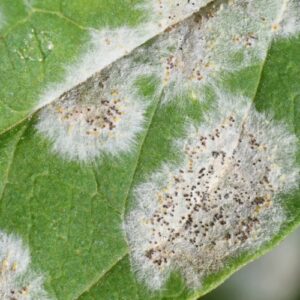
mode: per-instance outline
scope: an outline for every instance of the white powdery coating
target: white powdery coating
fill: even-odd
[[[175,98],[187,99],[187,93],[196,99],[202,99],[202,88],[211,85],[218,91],[218,82],[224,72],[233,72],[260,62],[264,58],[272,38],[279,33],[280,24],[287,18],[290,2],[281,0],[251,1],[236,0],[217,6],[211,4],[200,14],[196,14],[173,26],[159,36],[150,44],[133,50],[139,45],[159,33],[169,25],[184,19],[209,1],[190,2],[154,1],[152,9],[155,13],[150,21],[134,29],[124,28],[92,32],[92,44],[89,51],[78,63],[70,69],[70,75],[65,82],[46,93],[42,105],[49,101],[49,107],[44,108],[41,114],[38,129],[53,141],[54,150],[68,159],[86,161],[91,160],[105,153],[116,155],[122,152],[128,152],[137,133],[141,131],[145,106],[140,101],[133,83],[143,75],[155,76],[160,83],[156,84],[156,95],[160,95],[163,103]],[[108,68],[111,74],[104,92],[98,87],[98,71],[107,72]],[[83,98],[81,94],[85,84],[97,97],[85,93]],[[57,101],[52,101],[74,85],[75,87]],[[108,119],[112,126],[102,127],[103,117],[106,124]],[[108,67],[106,66],[120,57],[124,57]],[[114,89],[119,90],[116,98],[113,94]],[[83,82],[79,89],[75,86],[78,82]],[[102,122],[94,122],[93,116]],[[109,102],[103,106],[103,99]],[[96,73],[86,81],[86,77]],[[115,100],[120,100],[113,107]],[[125,56],[132,52],[130,57]]]
[[[44,300],[49,299],[43,287],[43,278],[30,269],[30,254],[28,248],[24,246],[21,240],[15,236],[0,232],[0,298],[3,300]]]
[[[279,23],[279,30],[278,32],[279,36],[288,37],[299,34],[300,32],[300,1],[298,0],[285,0],[286,4],[286,9],[284,13],[283,12],[283,17],[281,21]]]
[[[90,34],[91,38],[89,46],[86,52],[80,57],[76,63],[66,68],[66,77],[63,83],[50,85],[42,95],[37,108],[41,107],[53,101],[66,91],[72,88],[109,65],[113,62],[127,54],[153,37],[161,33],[167,28],[173,24],[177,23],[186,18],[207,4],[210,0],[195,0],[189,3],[185,0],[171,1],[173,0],[163,0],[159,1],[148,0],[145,4],[136,7],[144,10],[149,13],[148,19],[135,27],[131,28],[125,26],[115,29],[106,28],[101,30],[91,30]]]
[[[218,82],[225,72],[231,73],[261,62],[265,57],[269,46],[274,37],[280,34],[280,30],[289,31],[295,31],[295,25],[299,20],[292,18],[293,14],[299,17],[300,13],[300,5],[291,0],[278,0],[252,1],[237,0],[221,5],[217,8],[212,5],[202,16],[192,17],[175,26],[159,37],[147,51],[147,56],[152,58],[149,62],[153,73],[160,78],[164,92],[164,102],[169,101],[175,98],[186,98],[187,93],[198,99],[202,97],[202,88],[208,84],[217,88]],[[140,49],[143,56],[144,49]]]
[[[65,81],[61,84],[50,87],[44,94],[38,106],[43,107],[37,127],[39,132],[45,134],[53,143],[54,151],[61,154],[67,159],[85,161],[89,161],[106,154],[118,155],[123,152],[128,152],[134,141],[137,134],[142,128],[146,104],[139,101],[140,97],[133,86],[136,79],[147,73],[154,73],[150,66],[133,67],[134,61],[124,58],[117,63],[123,69],[118,72],[114,71],[119,67],[107,67],[112,69],[104,89],[100,88],[97,72],[103,70],[111,63],[131,52],[137,47],[161,32],[171,25],[190,15],[209,1],[194,1],[190,3],[183,1],[177,1],[175,6],[173,1],[149,1],[147,9],[154,12],[146,23],[141,24],[135,28],[122,27],[114,30],[108,29],[91,32],[91,44],[88,51],[79,59],[78,63],[70,67]],[[88,87],[89,92],[82,96],[85,83]],[[85,82],[79,88],[75,87],[81,82]],[[69,91],[62,96],[64,91]]]
[[[38,131],[46,136],[52,141],[54,152],[58,153],[68,160],[91,161],[106,154],[115,156],[129,151],[135,143],[136,135],[143,129],[144,115],[147,105],[145,99],[140,99],[144,96],[139,95],[134,85],[135,78],[132,78],[130,73],[124,72],[120,72],[119,68],[110,68],[108,76],[98,73],[83,84],[76,87],[63,95],[56,101],[42,109],[37,126]],[[123,65],[127,63],[124,60],[121,69],[126,69]],[[138,70],[138,74],[143,74],[143,70]]]
[[[295,162],[297,140],[283,124],[277,124],[269,117],[256,111],[251,107],[249,99],[223,96],[205,117],[202,126],[189,126],[186,138],[175,143],[183,156],[181,165],[165,164],[160,171],[153,174],[148,182],[140,184],[135,191],[136,206],[127,217],[125,228],[129,243],[133,268],[136,272],[139,279],[143,281],[152,289],[162,288],[172,271],[180,271],[189,286],[193,288],[199,287],[204,277],[220,270],[225,265],[229,258],[237,256],[244,251],[251,251],[268,241],[277,234],[286,217],[279,200],[281,194],[289,192],[298,186],[299,172]]]

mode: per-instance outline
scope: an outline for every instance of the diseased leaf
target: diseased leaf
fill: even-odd
[[[1,198],[0,241],[0,274],[4,274],[0,282],[0,296],[9,300],[13,291],[18,299],[197,299],[220,284],[240,267],[270,250],[300,223],[299,189],[300,79],[300,6],[297,0],[236,1],[105,1],[16,1],[14,5],[5,0],[0,0],[0,53],[3,58],[0,64],[0,194]]]

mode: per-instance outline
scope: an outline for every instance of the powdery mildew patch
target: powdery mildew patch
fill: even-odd
[[[30,254],[28,248],[24,246],[21,240],[15,236],[6,234],[0,231],[0,298],[3,300],[44,300],[49,299],[43,288],[43,278],[32,270],[30,266]]]
[[[174,1],[170,0],[147,0],[143,5],[139,5],[135,8],[147,13],[148,17],[138,25],[134,27],[123,26],[115,29],[107,28],[100,30],[91,30],[90,35],[91,39],[90,44],[87,48],[87,52],[82,55],[74,65],[67,66],[66,71],[67,74],[65,79],[62,83],[49,86],[45,92],[41,96],[38,107],[40,107],[56,99],[63,93],[84,81],[95,73],[103,69],[113,62],[133,51],[136,48],[155,36],[161,33],[168,27],[181,21],[197,11],[212,0],[195,0],[193,1],[179,0]]]
[[[179,24],[168,29],[166,33],[158,37],[151,47],[147,49],[147,56],[152,58],[149,63],[152,67],[152,72],[160,78],[164,95],[164,101],[169,101],[177,97],[185,99],[188,93],[197,98],[203,98],[202,87],[209,84],[217,89],[218,83],[224,73],[234,72],[255,64],[259,64],[264,59],[273,38],[279,36],[284,36],[291,32],[296,32],[299,28],[300,4],[293,0],[282,0],[250,1],[236,0],[223,3],[209,5],[198,14],[187,19]],[[144,53],[144,48],[139,50]]]
[[[136,27],[130,28],[125,26],[114,29],[95,30],[90,32],[91,41],[87,52],[81,56],[76,64],[68,67],[66,79],[63,83],[49,87],[42,96],[38,106],[42,106],[60,96],[60,95],[120,58],[130,53],[139,46],[157,35],[161,35],[154,44],[152,51],[148,49],[148,54],[151,55],[152,73],[158,74],[162,81],[163,88],[167,86],[166,99],[171,100],[175,93],[186,92],[186,88],[210,83],[221,73],[225,71],[232,72],[241,69],[264,59],[271,40],[276,36],[281,37],[290,36],[300,32],[300,5],[298,0],[267,0],[263,1],[255,0],[250,1],[238,0],[215,1],[207,0],[190,1],[182,0],[155,0],[136,7],[144,11],[151,12],[146,20]],[[156,57],[159,57],[163,70],[157,67]],[[201,9],[206,12],[194,17],[190,17]],[[162,34],[166,30],[166,34]]]
[[[276,22],[278,23],[273,24],[273,30],[278,31],[278,36],[281,37],[291,37],[291,36],[299,34],[300,30],[300,2],[297,0],[284,0],[283,3],[285,3],[285,9],[282,13],[282,21]]]
[[[146,2],[144,5],[144,9],[148,11],[152,11],[154,15],[150,17],[157,22],[154,24],[159,28],[166,28],[173,24],[177,23],[188,17],[199,10],[201,8],[213,1],[209,0],[178,0],[172,1],[174,0],[153,0],[155,1]]]
[[[128,152],[134,144],[136,136],[143,128],[144,114],[147,105],[146,102],[133,86],[134,80],[127,72],[120,72],[119,67],[112,67],[104,74],[98,73],[87,81],[62,95],[59,100],[52,103],[43,109],[40,115],[40,119],[37,125],[38,132],[46,135],[52,142],[54,151],[60,154],[69,160],[90,161],[102,156],[103,154],[118,155],[121,153]]]
[[[1,9],[1,6],[0,9],[0,30],[5,24],[5,19],[3,13]]]
[[[95,159],[105,153],[116,155],[120,153],[129,151],[137,133],[142,129],[143,117],[145,106],[141,102],[133,83],[143,75],[155,76],[158,80],[156,93],[160,96],[163,103],[175,98],[187,99],[187,93],[196,99],[204,99],[202,88],[211,85],[218,91],[219,81],[225,72],[233,72],[261,62],[265,57],[271,41],[275,36],[288,35],[282,31],[291,31],[292,12],[300,6],[293,0],[280,0],[252,1],[234,0],[209,4],[198,13],[188,17],[209,1],[190,2],[182,1],[154,1],[151,5],[154,15],[148,22],[134,29],[122,28],[114,30],[104,30],[92,33],[93,46],[72,72],[65,83],[46,94],[47,98],[51,102],[49,106],[43,109],[37,129],[53,141],[54,150],[68,159],[87,161]],[[141,43],[165,29],[170,25],[168,29],[154,39],[152,43],[135,49]],[[75,85],[93,72],[97,72],[78,86]],[[103,73],[110,75],[102,88]],[[108,64],[129,53],[131,54],[104,68]],[[59,97],[61,93],[74,85],[76,86]],[[286,20],[290,20],[288,26]],[[57,97],[57,101],[51,101]]]
[[[201,126],[188,126],[186,138],[176,142],[178,149],[182,155],[182,163],[178,165],[165,164],[160,170],[152,175],[148,181],[140,184],[135,191],[136,206],[127,217],[125,227],[131,251],[132,265],[139,279],[143,281],[152,289],[158,289],[166,282],[171,271],[180,271],[189,286],[193,288],[199,287],[204,277],[221,269],[229,258],[235,257],[244,251],[252,251],[271,239],[279,230],[286,217],[278,196],[289,191],[298,186],[299,170],[296,166],[295,159],[297,140],[282,124],[277,124],[269,117],[256,111],[250,107],[250,99],[221,96],[218,102],[205,117]]]
[[[196,10],[209,1],[203,0],[190,3],[185,1],[176,1],[176,5],[171,1],[150,1],[145,8],[154,12],[146,23],[131,29],[124,27],[113,30],[109,29],[91,32],[92,39],[90,49],[79,61],[76,65],[70,68],[69,73],[65,82],[48,90],[42,98],[40,106],[50,103],[42,110],[37,128],[39,132],[47,136],[53,143],[54,151],[61,154],[67,159],[85,161],[91,161],[105,153],[115,155],[129,151],[134,142],[136,135],[142,128],[146,105],[142,102],[134,86],[135,80],[145,74],[153,74],[153,68],[149,65],[137,67],[135,62],[136,56],[132,59],[125,57],[115,65],[107,66],[112,62],[129,53],[138,46],[164,30],[169,26],[192,14]],[[103,73],[107,74],[110,73],[108,77],[103,79]],[[79,82],[84,82],[77,86]]]

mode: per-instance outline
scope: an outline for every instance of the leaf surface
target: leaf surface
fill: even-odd
[[[297,188],[281,197],[287,217],[279,232],[254,251],[245,251],[227,261],[223,268],[204,278],[201,288],[193,289],[188,287],[179,272],[172,272],[164,288],[151,292],[132,270],[130,258],[131,252],[124,228],[124,219],[136,206],[135,188],[145,181],[165,163],[178,163],[180,156],[174,148],[174,141],[184,138],[187,124],[204,122],[204,116],[215,99],[214,86],[208,84],[199,90],[205,101],[199,101],[192,96],[180,95],[176,101],[164,101],[169,87],[159,91],[156,74],[146,74],[137,67],[159,64],[153,54],[153,48],[165,46],[162,41],[169,39],[169,31],[154,32],[147,42],[142,39],[132,48],[130,53],[115,57],[99,71],[99,77],[112,74],[116,68],[120,73],[121,81],[125,81],[122,70],[130,68],[126,62],[133,57],[133,68],[143,75],[134,84],[145,107],[143,126],[137,133],[129,151],[114,156],[107,152],[92,161],[70,160],[53,149],[53,141],[38,132],[37,127],[42,117],[41,111],[61,100],[54,97],[41,104],[40,99],[43,92],[66,78],[66,65],[75,64],[90,44],[90,33],[92,29],[127,27],[136,28],[148,18],[147,11],[135,6],[140,1],[93,1],[83,4],[79,1],[35,1],[29,5],[17,0],[14,6],[5,0],[0,0],[0,10],[5,17],[0,28],[1,79],[0,102],[0,183],[1,208],[0,229],[6,232],[17,234],[28,244],[31,254],[33,267],[44,274],[46,291],[55,299],[197,299],[220,284],[239,268],[270,250],[300,223],[300,192]],[[278,37],[270,39],[264,57],[237,70],[223,71],[218,74],[220,85],[227,93],[249,97],[258,112],[270,114],[275,121],[285,123],[290,132],[300,138],[300,36],[295,34],[287,39]],[[207,9],[218,13],[222,1],[217,1],[200,11],[200,15],[205,15]],[[89,97],[91,78],[81,84]],[[179,20],[183,23],[190,18],[187,14]],[[297,163],[300,168],[300,152],[298,146]],[[194,85],[190,89],[194,93]]]

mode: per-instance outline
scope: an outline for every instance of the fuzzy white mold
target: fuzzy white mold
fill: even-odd
[[[273,24],[273,30],[278,31],[279,38],[280,37],[289,37],[300,34],[300,2],[297,0],[286,0],[282,2],[286,3],[286,7],[285,12],[284,10],[282,14],[282,18],[283,19],[278,22]]]
[[[297,144],[297,138],[282,124],[276,123],[269,117],[252,109],[250,99],[222,95],[217,103],[205,117],[201,126],[188,126],[186,137],[175,143],[183,157],[180,165],[166,164],[157,172],[152,175],[148,181],[137,186],[135,190],[136,207],[131,211],[126,220],[125,229],[131,251],[132,265],[139,279],[143,281],[152,289],[158,289],[163,286],[172,271],[180,271],[189,286],[193,288],[199,287],[204,277],[221,269],[229,258],[239,255],[244,251],[255,249],[276,235],[286,217],[278,196],[297,187],[299,178],[299,170],[295,164]]]
[[[139,7],[152,13],[148,20],[133,28],[125,27],[114,29],[91,30],[91,41],[87,51],[81,56],[76,64],[68,67],[66,79],[62,83],[49,86],[41,97],[38,107],[43,106],[57,98],[63,93],[80,83],[118,59],[130,53],[136,48],[155,36],[161,34],[168,28],[167,34],[163,35],[154,43],[152,52],[149,48],[148,53],[153,58],[152,65],[152,72],[160,75],[163,87],[167,86],[165,99],[172,99],[175,93],[180,94],[192,86],[198,87],[211,82],[224,71],[232,72],[258,62],[265,58],[266,52],[274,36],[285,36],[295,34],[300,30],[300,3],[296,0],[278,0],[254,1],[232,0],[220,5],[216,9],[214,5],[197,19],[189,17],[212,1],[167,1],[151,1]],[[160,64],[156,62],[155,57],[160,57]],[[182,22],[179,26],[173,25]],[[163,65],[163,69],[157,67]]]
[[[106,154],[114,156],[127,152],[131,149],[134,144],[136,136],[143,128],[144,114],[147,104],[134,86],[134,78],[126,72],[120,72],[119,67],[113,67],[108,70],[106,74],[98,73],[83,84],[78,86],[61,96],[58,100],[47,106],[41,112],[37,126],[38,131],[46,136],[52,141],[54,151],[60,154],[68,160],[91,161]],[[122,65],[121,69],[127,69]],[[141,69],[137,73],[142,74]]]
[[[130,53],[136,48],[155,36],[161,33],[170,26],[177,23],[186,18],[212,0],[195,0],[190,3],[184,0],[173,1],[169,0],[148,0],[142,5],[135,7],[147,13],[148,18],[136,26],[131,28],[127,26],[114,29],[108,28],[90,31],[90,43],[86,50],[74,65],[66,66],[66,79],[61,83],[52,85],[47,88],[41,96],[38,106],[39,108],[58,98],[61,94],[87,79],[95,73],[98,72],[123,56]]]
[[[177,1],[175,6],[172,1],[150,1],[146,7],[154,12],[146,22],[134,28],[123,27],[113,30],[108,29],[91,32],[91,43],[89,51],[81,57],[76,65],[69,68],[68,75],[63,83],[49,88],[42,97],[38,107],[43,107],[37,127],[39,131],[47,136],[53,143],[54,151],[61,154],[67,159],[85,161],[90,161],[104,154],[117,155],[130,149],[138,132],[142,129],[143,117],[146,106],[139,98],[140,98],[134,87],[134,81],[144,74],[153,74],[152,66],[148,65],[136,67],[134,61],[126,58],[119,62],[117,67],[107,65],[129,53],[138,46],[164,30],[169,26],[192,14],[209,1],[194,1],[190,3],[183,1]],[[99,84],[99,76],[94,74],[106,68],[110,69],[111,73],[103,88]],[[79,87],[75,86],[83,82]]]
[[[44,300],[49,299],[43,287],[43,278],[30,268],[30,254],[28,248],[24,246],[21,240],[15,236],[0,232],[0,298],[3,300]]]
[[[248,66],[261,63],[274,36],[279,36],[282,29],[292,27],[285,24],[296,5],[294,0],[282,0],[251,1],[236,0],[226,2],[226,4],[208,4],[200,13],[189,16],[210,1],[189,2],[154,1],[152,9],[155,13],[148,22],[134,29],[122,28],[111,30],[93,31],[92,36],[92,45],[90,51],[83,57],[72,71],[65,82],[46,93],[43,104],[49,100],[52,104],[42,110],[38,129],[53,141],[55,151],[62,154],[68,159],[87,161],[106,153],[115,155],[129,151],[137,133],[142,129],[144,107],[132,83],[144,74],[158,78],[155,92],[161,96],[161,102],[165,103],[175,98],[187,99],[187,93],[196,99],[202,99],[202,88],[211,84],[217,91],[222,74],[239,70]],[[104,89],[99,86],[99,74],[107,71],[111,72]],[[135,49],[139,45],[158,33],[162,33],[149,44]],[[61,96],[62,92],[74,86],[73,89]],[[85,82],[86,76],[96,73]],[[106,66],[121,57],[116,63]],[[171,25],[163,34],[161,31]],[[52,101],[58,96],[59,101]],[[83,81],[79,87],[75,85]],[[117,89],[118,95],[114,95]]]
[[[234,72],[255,64],[261,63],[265,58],[269,47],[274,37],[285,35],[289,32],[296,32],[296,24],[300,22],[293,15],[300,16],[300,4],[293,0],[282,0],[250,1],[237,0],[226,2],[228,4],[210,5],[201,13],[185,20],[176,26],[171,27],[165,34],[158,37],[151,47],[147,48],[147,56],[152,58],[149,62],[153,73],[160,78],[161,88],[164,92],[164,102],[177,98],[187,99],[186,95],[190,94],[197,98],[201,98],[202,86],[213,85],[217,90],[218,82],[224,73]],[[145,49],[139,49],[143,53]]]
[[[27,11],[28,11],[32,10],[35,0],[24,0],[22,1]]]

